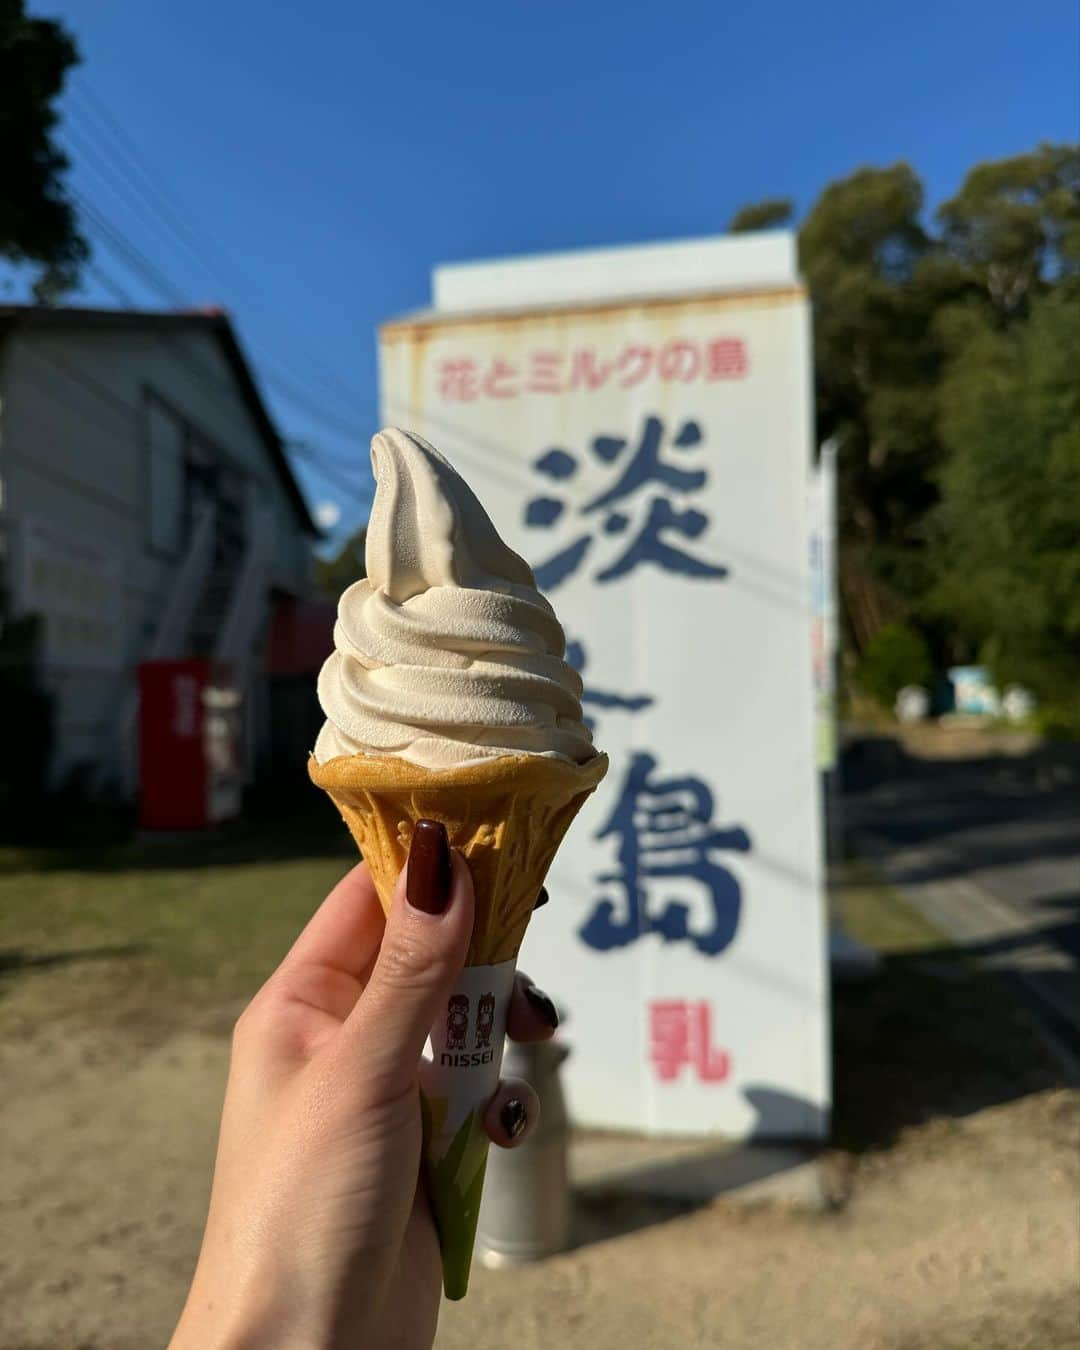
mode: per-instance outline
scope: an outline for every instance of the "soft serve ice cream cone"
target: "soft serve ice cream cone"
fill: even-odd
[[[565,634],[526,563],[503,543],[471,489],[440,454],[419,436],[387,429],[371,443],[377,490],[366,542],[367,578],[350,587],[341,598],[333,652],[319,676],[319,698],[326,716],[309,771],[336,803],[369,867],[385,909],[407,856],[415,821],[426,818],[444,822],[450,841],[468,860],[476,891],[476,919],[465,970],[431,1036],[432,1059],[424,1064],[425,1155],[429,1194],[440,1236],[446,1294],[458,1299],[466,1290],[488,1145],[478,1116],[497,1085],[507,1010],[518,950],[546,872],[571,820],[606,772],[607,758],[596,752],[581,713],[581,677],[564,661]]]

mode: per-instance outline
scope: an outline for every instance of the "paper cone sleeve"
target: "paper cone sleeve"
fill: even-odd
[[[466,965],[495,964],[516,957],[542,883],[564,835],[576,813],[607,772],[608,758],[600,753],[582,765],[536,755],[504,755],[468,765],[435,770],[387,756],[357,754],[337,757],[320,764],[312,757],[309,761],[310,778],[333,799],[370,869],[384,910],[388,910],[396,880],[406,861],[415,821],[426,818],[444,822],[451,845],[468,859],[476,894],[476,917]]]

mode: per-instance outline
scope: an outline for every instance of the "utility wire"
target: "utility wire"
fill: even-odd
[[[192,236],[182,217],[172,210],[168,199],[154,184],[137,149],[99,99],[83,84],[82,90],[101,123],[106,126],[137,172],[158,214],[197,261],[206,266],[205,259],[191,241]],[[357,423],[326,406],[324,401],[287,376],[269,368],[264,361],[264,379],[278,394],[329,429],[350,439],[366,442],[369,432]],[[148,281],[151,286],[171,303],[186,306],[186,301],[173,283],[100,212],[96,211],[102,230],[111,246],[123,252],[128,260]],[[521,475],[508,468],[502,448],[478,441],[474,434],[467,433],[470,450],[457,452],[460,457],[481,470],[515,486],[521,486]],[[100,178],[111,181],[115,192],[116,174],[107,175],[101,168],[102,160],[95,150],[90,157]],[[129,184],[123,194],[132,200],[132,190]],[[442,422],[450,430],[457,430],[448,422]],[[433,418],[429,411],[428,420],[442,420]],[[129,175],[120,181],[128,183]]]
[[[119,174],[127,182],[129,195],[133,192],[145,202],[185,251],[211,276],[232,291],[238,277],[251,295],[261,295],[261,288],[254,285],[220,245],[206,231],[193,228],[191,213],[182,209],[154,176],[134,141],[100,99],[84,81],[74,87],[76,113],[80,114],[82,135],[99,137],[98,163],[107,155],[114,160],[114,177]],[[351,404],[357,400],[357,392],[309,349],[297,346],[294,334],[292,342],[304,357],[311,378]],[[256,307],[273,320],[275,312],[263,302]]]
[[[124,196],[145,220],[138,196],[145,197],[172,234],[201,265],[211,271],[182,215],[173,209],[167,196],[156,186],[138,150],[100,100],[84,83],[80,88],[98,120],[111,134],[111,138],[139,178],[138,184],[125,164],[110,168],[109,161],[85,140],[74,142],[101,180],[108,183],[115,194]],[[81,193],[74,193],[107,245],[172,305],[188,308],[186,297],[150,258]],[[367,441],[368,431],[352,420],[327,407],[322,399],[293,380],[266,366],[264,374],[267,384],[286,400],[329,429],[352,440]],[[519,487],[522,476],[507,465],[502,448],[478,441],[474,434],[467,434],[470,450],[458,450],[459,457],[475,465],[479,470]],[[309,445],[309,463],[326,451],[312,451]],[[334,469],[327,475],[327,481],[335,481]],[[341,461],[327,460],[336,469]],[[125,302],[133,306],[130,296]]]
[[[181,295],[145,255],[134,245],[81,193],[73,191],[76,200],[86,214],[91,226],[114,252],[161,294],[185,307]],[[234,390],[214,372],[205,367],[166,335],[157,334],[159,341],[166,346],[177,361],[186,366],[208,390],[211,384],[230,397]],[[308,443],[304,443],[308,461],[323,470],[325,479],[339,486],[346,481],[339,473],[347,467],[323,451],[316,450]],[[99,265],[91,263],[88,270],[123,304],[132,309],[136,307],[132,295]],[[367,495],[359,485],[354,484],[345,489],[352,495],[366,499]],[[354,428],[349,433],[362,438],[362,434]]]
[[[320,454],[317,448],[311,446],[306,442],[288,438],[284,443],[290,452],[312,465],[315,471],[329,483],[348,495],[369,505],[372,492],[361,483],[348,480],[344,475],[328,467],[325,457]]]
[[[171,306],[184,310],[193,308],[184,295],[157,267],[152,261],[81,192],[73,188],[72,195],[103,242]],[[285,378],[267,372],[264,377],[267,383],[314,419],[339,433],[363,443],[367,435],[358,425],[346,421],[324,408]]]
[[[101,404],[109,407],[113,412],[126,418],[138,419],[142,417],[143,409],[74,365],[53,353],[40,350],[34,344],[28,344],[27,349],[35,361],[49,365],[59,371],[68,379],[95,397]],[[347,482],[345,478],[327,472],[316,451],[304,442],[283,442],[287,447],[312,463],[320,475],[357,501],[366,503],[368,496],[362,485]],[[105,436],[114,437],[117,429],[97,418],[89,418]]]

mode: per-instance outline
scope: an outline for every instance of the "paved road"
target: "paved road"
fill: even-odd
[[[845,833],[858,850],[874,854],[890,881],[902,888],[936,924],[983,961],[1019,975],[1056,1016],[1068,1023],[1068,1039],[1080,1049],[1080,761],[1075,754],[1041,751],[1022,757],[994,756],[970,760],[915,759],[888,743],[861,743],[852,746],[845,762],[845,793],[841,801]]]

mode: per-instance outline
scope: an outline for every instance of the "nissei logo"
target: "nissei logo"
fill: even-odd
[[[485,1051],[463,1054],[454,1054],[443,1052],[440,1056],[440,1062],[441,1066],[460,1068],[477,1066],[489,1063],[494,1059],[494,1052],[491,1048]]]

